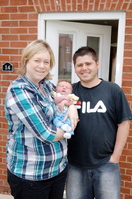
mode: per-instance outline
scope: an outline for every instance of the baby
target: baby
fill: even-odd
[[[78,97],[73,94],[72,93],[72,86],[70,82],[66,80],[60,80],[57,85],[56,88],[56,92],[53,91],[52,93],[54,97],[55,104],[57,105],[56,108],[57,109],[56,112],[55,118],[53,122],[55,126],[64,130],[65,131],[64,136],[64,138],[69,139],[72,137],[70,136],[74,134],[74,133],[71,127],[71,123],[69,118],[67,118],[67,120],[63,122],[62,121],[67,113],[68,107],[69,106],[79,99]]]

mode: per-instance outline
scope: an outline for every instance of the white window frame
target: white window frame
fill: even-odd
[[[46,21],[49,20],[80,20],[80,22],[85,20],[118,20],[118,24],[117,49],[116,65],[115,78],[115,83],[117,83],[120,87],[122,84],[122,79],[123,65],[124,47],[125,29],[125,23],[126,13],[124,12],[88,12],[80,13],[82,12],[72,13],[67,12],[65,13],[59,13],[55,12],[57,13],[46,13],[38,14],[38,39],[45,39],[45,33]]]

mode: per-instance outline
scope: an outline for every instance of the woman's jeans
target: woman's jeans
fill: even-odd
[[[63,199],[63,194],[65,183],[67,171],[67,167],[65,170],[55,177],[51,178],[51,179],[39,181],[35,181],[25,180],[18,177],[14,175],[9,171],[8,172],[8,182],[10,186],[11,190],[11,194],[13,195],[14,199]]]
[[[105,164],[104,164],[97,168],[93,169],[84,169],[76,167],[70,164],[69,163],[68,169],[68,173],[66,185],[66,189],[67,199],[116,199],[120,199],[120,188],[121,182],[120,171],[118,163],[113,163],[109,162]]]

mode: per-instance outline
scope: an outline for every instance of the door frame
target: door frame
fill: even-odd
[[[78,13],[71,12],[61,13],[55,12],[57,13],[44,13],[38,14],[38,39],[45,39],[45,33],[46,21],[49,20],[67,20],[72,21],[72,20],[76,21],[76,20],[81,22],[81,20],[103,20],[118,20],[118,29],[117,46],[116,67],[115,76],[115,83],[117,83],[120,87],[122,84],[122,77],[123,65],[124,47],[125,29],[125,21],[126,13],[124,12],[86,12],[82,13],[76,12]]]

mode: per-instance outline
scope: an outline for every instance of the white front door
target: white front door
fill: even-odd
[[[110,55],[111,33],[111,26],[106,26],[89,24],[70,22],[46,20],[46,40],[50,45],[54,53],[55,57],[55,62],[56,62],[55,66],[52,71],[53,78],[52,82],[55,84],[57,83],[58,79],[64,79],[64,78],[69,80],[73,83],[78,81],[79,80],[74,71],[74,67],[72,63],[72,56],[77,49],[82,46],[88,46],[94,48],[97,52],[99,57],[100,67],[99,74],[97,75],[105,80],[108,80],[109,76],[109,61]]]

